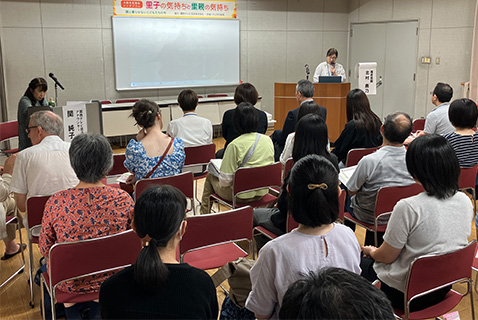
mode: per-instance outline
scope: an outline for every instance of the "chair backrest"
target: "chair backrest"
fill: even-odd
[[[192,172],[184,172],[179,174],[172,176],[156,178],[151,178],[139,180],[136,184],[135,191],[135,198],[138,199],[141,194],[149,187],[153,185],[170,185],[175,187],[182,191],[185,196],[191,199],[194,198],[194,189],[193,176]]]
[[[476,184],[476,179],[478,168],[478,164],[473,167],[469,168],[461,168],[459,180],[459,189],[474,189]]]
[[[475,239],[465,247],[450,253],[439,255],[429,255],[416,258],[412,263],[407,278],[406,297],[407,301],[411,299],[418,294],[427,291],[444,287],[467,278],[471,279],[472,273],[472,266],[477,244]]]
[[[343,224],[344,220],[345,201],[346,199],[346,191],[342,190],[341,194],[339,196],[339,209],[338,218]]]
[[[113,103],[109,100],[103,100],[101,101],[100,101],[102,105],[107,104],[111,104]]]
[[[425,191],[422,185],[416,183],[408,186],[398,186],[384,187],[379,190],[377,194],[376,203],[375,216],[378,217],[383,214],[392,212],[394,207],[399,200],[413,196]]]
[[[4,141],[5,140],[13,138],[18,136],[18,121],[16,120],[11,120],[13,121],[4,122],[0,123],[0,142]]]
[[[120,99],[116,100],[116,103],[133,103],[139,101],[139,99]]]
[[[346,162],[346,167],[357,165],[360,160],[365,156],[369,154],[373,153],[379,149],[379,147],[374,147],[372,148],[362,148],[352,149],[348,151]]]
[[[234,176],[233,191],[233,195],[236,196],[241,193],[254,190],[262,189],[270,187],[280,187],[282,183],[281,180],[281,162],[277,162],[270,165],[265,166],[261,167],[244,167],[240,168],[236,171]]]
[[[413,129],[411,130],[415,131],[420,130],[424,130],[425,123],[425,119],[415,119],[413,122]]]
[[[294,160],[291,158],[289,158],[286,162],[285,166],[284,167],[283,177],[285,178],[290,170],[291,170],[294,164]]]
[[[28,226],[30,229],[37,225],[41,225],[45,206],[46,203],[51,196],[33,196],[28,198],[26,207],[27,211]]]
[[[215,158],[215,144],[211,143],[206,145],[191,147],[184,147],[185,155],[186,155],[185,160],[184,166],[197,165],[204,165],[208,164],[210,160]]]
[[[194,216],[187,217],[187,229],[180,242],[180,254],[182,255],[191,250],[215,244],[243,240],[247,240],[252,241],[253,233],[253,209],[249,205],[241,208],[228,211],[204,215]]]
[[[226,97],[229,95],[225,94],[208,94],[207,96],[208,98],[219,97]]]
[[[64,281],[97,273],[123,268],[132,264],[136,261],[138,255],[142,248],[141,241],[132,229],[123,232],[103,237],[79,241],[58,243],[54,244],[50,249],[49,254],[49,270],[50,283],[52,288],[59,283]]]
[[[108,174],[109,176],[118,175],[122,174],[128,171],[124,166],[125,156],[124,152],[123,154],[113,154],[113,166],[109,173]]]

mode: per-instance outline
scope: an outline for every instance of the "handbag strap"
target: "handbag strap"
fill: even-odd
[[[242,167],[249,161],[253,154],[257,145],[261,135],[258,133],[256,133],[256,139],[254,143],[250,148],[246,154],[240,166],[238,167],[240,168]]]
[[[154,172],[164,159],[168,152],[172,144],[174,139],[172,138],[170,138],[170,141],[168,145],[163,154],[158,162],[154,167],[145,177],[145,178],[149,178]]]

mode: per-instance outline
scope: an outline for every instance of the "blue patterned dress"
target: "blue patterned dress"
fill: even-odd
[[[141,141],[130,140],[125,152],[126,160],[124,161],[124,165],[128,170],[136,175],[137,180],[143,179],[156,165],[161,157],[162,156],[149,157],[141,142]],[[151,178],[170,176],[175,175],[180,173],[184,164],[185,158],[184,146],[183,141],[179,138],[174,138],[173,149],[172,154],[167,154],[162,162],[151,176]]]

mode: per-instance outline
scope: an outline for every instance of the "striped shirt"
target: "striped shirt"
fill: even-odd
[[[455,133],[451,133],[444,136],[450,143],[455,151],[459,162],[460,166],[467,168],[472,167],[478,163],[478,132],[473,135],[462,135]]]

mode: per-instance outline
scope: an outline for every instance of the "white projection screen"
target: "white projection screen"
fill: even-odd
[[[115,65],[116,89],[123,90],[192,87],[199,87],[235,85],[240,84],[240,20],[232,19],[167,18],[133,17],[113,17],[113,34]]]

